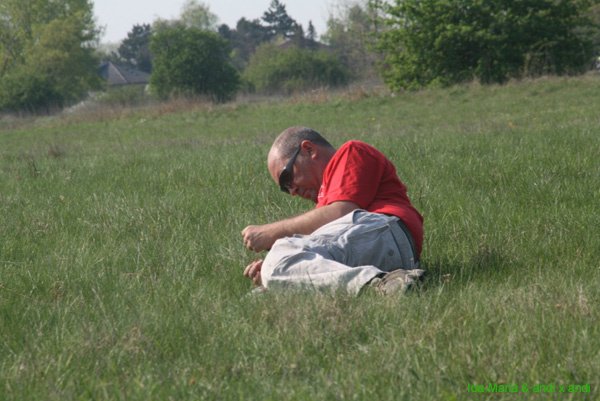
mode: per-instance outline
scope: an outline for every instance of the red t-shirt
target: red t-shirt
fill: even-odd
[[[411,204],[406,192],[406,188],[398,177],[395,167],[383,154],[373,147],[360,141],[349,141],[339,148],[326,167],[318,197],[317,208],[339,201],[351,201],[359,205],[362,209],[372,212],[397,216],[403,221],[412,234],[419,257],[421,253],[423,240],[423,217]]]

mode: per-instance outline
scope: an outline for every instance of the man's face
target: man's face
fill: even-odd
[[[309,146],[302,146],[299,153],[290,168],[293,177],[286,187],[291,195],[298,195],[305,199],[311,200],[316,204],[318,194],[321,184],[322,177],[319,176],[319,167],[317,158],[313,148]],[[279,155],[275,155],[269,162],[269,170],[272,177],[279,185],[279,180],[282,170],[291,162],[289,158],[284,158]]]

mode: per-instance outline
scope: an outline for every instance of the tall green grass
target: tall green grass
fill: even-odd
[[[150,108],[83,116],[50,117],[0,126],[0,398],[9,400],[130,399],[387,399],[391,400],[570,399],[596,400],[600,393],[600,165],[599,161],[600,77],[591,75],[573,79],[552,78],[487,87],[475,85],[392,95],[386,93],[314,94],[273,102],[242,102],[221,106],[184,107],[182,111]],[[266,155],[274,136],[290,125],[312,126],[337,145],[354,138],[375,145],[394,162],[413,202],[425,218],[425,241],[421,264],[432,274],[423,289],[405,296],[393,297],[269,293],[262,297],[246,297],[251,285],[242,275],[243,267],[256,257],[242,247],[240,231],[248,224],[264,223],[309,210],[313,205],[279,192],[266,170]],[[471,392],[474,385],[518,386],[519,393]],[[560,386],[588,385],[589,393],[559,393]],[[555,392],[537,393],[534,386],[555,383]]]

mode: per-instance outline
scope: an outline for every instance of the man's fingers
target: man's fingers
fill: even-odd
[[[241,233],[241,234],[243,238],[243,242],[245,246],[249,249],[251,249],[251,247],[250,242],[248,238],[247,233],[249,229],[249,226],[243,229]]]
[[[247,266],[244,272],[244,275],[250,278],[251,278],[254,276],[256,268],[256,262],[253,262]]]
[[[250,277],[250,272],[252,265],[251,263],[250,265],[248,265],[245,269],[243,274],[245,275],[243,276]]]
[[[254,280],[258,273],[259,275],[260,273],[260,268],[261,270],[263,260],[259,260],[249,264],[245,269],[244,272],[244,276],[245,276]]]
[[[252,281],[255,286],[259,286],[262,285],[261,273],[259,270],[253,278]]]

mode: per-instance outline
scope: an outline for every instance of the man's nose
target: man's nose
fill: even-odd
[[[289,193],[293,196],[299,195],[298,194],[298,187],[294,185],[291,185],[289,188]]]

